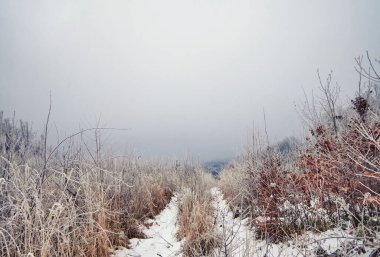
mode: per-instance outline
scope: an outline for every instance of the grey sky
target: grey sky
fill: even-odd
[[[272,141],[299,134],[300,126],[293,104],[302,100],[302,86],[307,90],[317,87],[316,68],[324,75],[333,69],[335,79],[342,87],[343,102],[352,94],[357,83],[353,58],[368,51],[374,56],[380,59],[380,1],[332,0],[301,1],[209,0],[115,0],[111,1],[85,0],[54,1],[0,0],[0,107],[9,117],[15,109],[18,118],[32,121],[37,129],[41,128],[47,112],[50,90],[53,98],[52,119],[63,136],[80,128],[93,127],[101,114],[102,125],[114,127],[131,127],[131,132],[115,133],[107,132],[109,143],[120,149],[134,149],[146,156],[183,156],[187,154],[204,159],[231,157],[240,151],[251,128],[253,120],[262,127],[264,108],[266,113],[269,134]],[[51,134],[56,132],[51,126]]]

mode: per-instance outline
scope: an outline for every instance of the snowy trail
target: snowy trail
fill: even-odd
[[[213,198],[212,204],[215,209],[215,229],[221,239],[222,244],[214,250],[213,256],[222,257],[258,257],[297,256],[315,256],[315,249],[321,246],[330,253],[336,250],[342,243],[351,241],[343,238],[348,238],[351,236],[344,231],[334,230],[330,230],[319,234],[315,234],[308,232],[303,235],[297,236],[295,240],[288,241],[281,244],[270,244],[265,241],[256,239],[254,231],[249,227],[247,219],[234,218],[234,214],[230,210],[227,203],[223,198],[223,195],[219,188],[212,188],[211,191]],[[114,251],[112,257],[152,257],[156,256],[161,257],[181,257],[181,243],[176,240],[178,207],[178,198],[174,196],[166,208],[151,221],[152,225],[148,228],[144,228],[143,231],[147,237],[146,239],[130,239],[130,249],[123,248]],[[354,253],[348,256],[366,257],[371,256],[371,254],[375,249],[367,248],[367,252],[362,254]],[[332,254],[327,256],[336,256]]]
[[[166,208],[152,220],[153,225],[148,228],[144,228],[143,231],[147,237],[146,239],[130,239],[130,245],[131,249],[125,249],[125,248],[114,251],[113,257],[155,257],[153,256],[162,257],[168,257],[181,256],[180,252],[181,242],[178,242],[176,238],[177,226],[176,224],[178,211],[178,198],[174,196]]]
[[[219,249],[215,249],[217,256],[237,256],[235,257],[251,256],[249,253],[251,248],[254,241],[254,234],[247,225],[247,220],[242,220],[239,218],[234,218],[234,214],[230,211],[228,206],[226,202],[223,198],[222,192],[217,188],[212,188],[211,193],[214,199],[213,202],[213,206],[216,211],[216,228],[220,231],[218,231],[222,238],[222,245]]]

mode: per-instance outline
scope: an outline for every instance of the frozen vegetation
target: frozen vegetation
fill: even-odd
[[[41,137],[31,130],[27,122],[0,116],[0,256],[15,257],[81,256],[94,257],[104,256],[125,257],[181,256],[186,257],[214,256],[219,257],[318,256],[324,257],[343,256],[380,256],[380,78],[368,55],[368,67],[363,68],[364,59],[356,60],[362,78],[358,91],[347,106],[337,106],[339,90],[329,73],[326,80],[320,79],[321,105],[315,106],[313,100],[307,99],[299,111],[308,129],[305,140],[288,138],[275,145],[269,145],[267,140],[254,135],[241,155],[228,163],[208,163],[214,175],[204,171],[200,166],[188,161],[148,161],[132,155],[125,157],[114,157],[102,151],[100,135],[105,128],[90,128],[71,135],[54,145],[47,144],[49,117]],[[92,135],[95,143],[88,142],[84,136]]]

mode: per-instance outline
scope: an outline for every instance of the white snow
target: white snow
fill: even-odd
[[[180,251],[181,247],[181,243],[176,240],[177,224],[176,225],[178,210],[178,197],[174,196],[164,210],[152,220],[153,224],[148,228],[144,228],[143,232],[148,237],[145,239],[137,239],[135,238],[130,240],[130,249],[122,248],[114,251],[113,255],[110,257],[152,257],[156,256],[167,257],[181,256]]]
[[[297,237],[293,240],[278,244],[272,244],[262,240],[256,240],[254,230],[249,227],[247,219],[234,218],[233,214],[230,210],[221,192],[218,188],[213,188],[211,192],[214,198],[213,205],[216,210],[216,227],[222,239],[222,244],[219,248],[215,249],[215,256],[248,257],[257,257],[298,256],[315,256],[315,250],[320,246],[328,252],[326,253],[332,253],[339,248],[353,240],[351,235],[347,232],[342,230],[336,229],[317,234],[309,232]],[[366,247],[367,252],[362,254],[353,253],[349,256],[355,256],[359,257],[369,256],[374,248],[370,248]],[[362,242],[356,241],[360,244]]]
[[[251,229],[248,223],[248,219],[234,218],[234,214],[230,210],[219,188],[212,188],[211,193],[213,196],[213,206],[216,210],[215,215],[215,228],[222,242],[220,246],[214,250],[213,256],[244,257],[249,257],[306,256],[316,256],[315,251],[320,245],[329,254],[344,246],[354,239],[347,231],[336,229],[317,234],[308,232],[298,236],[293,240],[278,244],[273,244],[266,241],[256,239],[254,229]],[[174,196],[166,208],[150,222],[154,223],[148,228],[144,227],[143,231],[147,237],[146,239],[130,239],[130,249],[122,248],[113,251],[112,257],[167,257],[182,256],[181,252],[181,242],[176,241],[178,206],[178,197]],[[366,247],[367,252],[362,254],[355,253],[353,252],[350,256],[364,257],[369,256],[374,247]],[[362,242],[356,241],[357,244]]]
[[[222,241],[222,245],[215,250],[217,256],[237,256],[235,257],[249,256],[250,249],[254,240],[254,234],[249,228],[247,224],[248,220],[242,220],[238,218],[234,219],[234,214],[230,211],[228,206],[226,202],[223,198],[223,194],[221,192],[218,188],[212,188],[211,193],[214,199],[213,202],[213,206],[216,211],[216,227],[221,237]]]

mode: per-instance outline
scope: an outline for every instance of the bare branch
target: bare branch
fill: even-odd
[[[65,142],[71,138],[72,138],[78,135],[88,131],[101,130],[118,130],[122,131],[131,130],[128,128],[101,128],[95,127],[97,128],[91,128],[82,130],[67,137],[62,140],[50,153],[47,159],[47,163],[49,161],[55,151]]]

